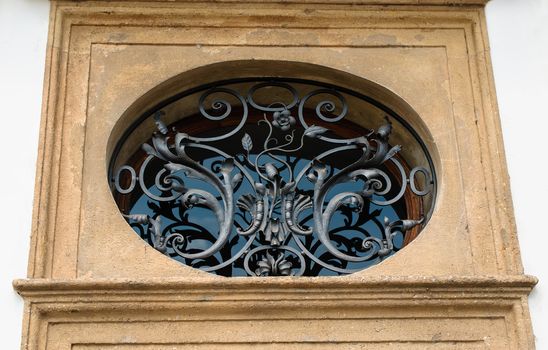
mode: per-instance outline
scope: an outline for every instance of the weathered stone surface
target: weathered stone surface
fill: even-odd
[[[516,237],[483,16],[482,0],[454,1],[435,0],[319,1],[296,0],[280,2],[194,1],[164,2],[52,2],[52,9],[31,250],[28,279],[14,282],[26,303],[23,348],[74,349],[217,349],[260,347],[265,348],[392,348],[523,349],[534,347],[527,307],[527,296],[536,280],[523,275]],[[113,142],[136,116],[136,111],[199,79],[213,79],[242,73],[238,66],[253,60],[259,68],[262,60],[293,61],[338,69],[342,76],[323,75],[306,65],[294,64],[287,73],[338,82],[348,72],[347,85],[353,85],[352,76],[362,77],[390,89],[409,104],[390,100],[390,95],[366,85],[361,88],[410,118],[433,153],[439,177],[439,191],[434,215],[420,236],[397,255],[372,268],[350,276],[330,278],[225,279],[182,266],[142,242],[121,217],[110,192],[106,174]],[[233,61],[218,71],[209,70],[204,77],[204,65]],[[245,74],[255,75],[278,69],[272,64]]]

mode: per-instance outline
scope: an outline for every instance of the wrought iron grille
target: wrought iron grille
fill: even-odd
[[[412,240],[425,225],[433,208],[435,193],[435,173],[427,149],[406,121],[378,101],[350,90],[314,81],[291,79],[255,78],[219,82],[189,90],[170,98],[150,111],[144,112],[140,120],[129,128],[115,149],[110,168],[113,194],[124,217],[140,237],[160,252],[186,265],[224,276],[308,276],[348,274],[364,269],[391,256]],[[144,135],[148,129],[151,135],[138,150],[131,152],[125,146],[133,135]],[[405,144],[391,144],[393,134]]]

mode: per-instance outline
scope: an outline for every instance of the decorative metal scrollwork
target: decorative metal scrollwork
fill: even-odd
[[[402,147],[388,143],[393,130],[394,115],[388,115],[382,123],[370,130],[348,123],[342,126],[355,133],[349,137],[329,127],[341,123],[351,112],[344,93],[332,87],[277,79],[215,86],[203,91],[197,99],[197,118],[213,123],[212,127],[193,135],[185,132],[183,118],[167,127],[164,109],[151,114],[157,129],[150,140],[142,145],[141,158],[112,170],[112,189],[125,218],[143,239],[159,251],[189,266],[227,276],[249,275],[254,276],[333,275],[352,273],[379,262],[401,249],[407,233],[426,223],[429,214],[422,197],[431,197],[427,205],[432,206],[435,187],[433,170],[430,163],[411,167],[400,154]],[[421,152],[429,159],[425,149],[415,146]],[[355,136],[357,130],[363,130],[363,134]],[[414,211],[409,208],[416,203]]]

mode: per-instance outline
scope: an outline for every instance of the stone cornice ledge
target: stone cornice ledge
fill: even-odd
[[[484,6],[491,0],[123,0],[111,1],[107,0],[102,3],[123,3],[128,2],[173,3],[203,3],[207,2],[212,3],[267,3],[290,4],[312,4],[345,5],[423,5],[446,6]],[[76,3],[96,2],[93,0],[66,0],[62,2],[69,3],[73,2]],[[56,2],[55,0],[51,0],[52,2]]]
[[[187,292],[198,293],[208,291],[214,293],[245,293],[255,291],[288,292],[295,292],[302,291],[307,293],[318,291],[332,292],[369,293],[377,291],[391,291],[404,293],[414,291],[424,291],[429,293],[444,292],[509,294],[528,294],[538,281],[536,277],[525,275],[514,275],[512,276],[458,276],[430,277],[413,276],[399,277],[383,277],[321,278],[294,278],[290,277],[268,278],[215,278],[211,279],[195,278],[182,279],[166,278],[161,278],[146,280],[124,279],[85,279],[63,280],[39,279],[20,279],[13,282],[14,289],[23,297],[55,295],[93,294],[97,293],[122,294],[175,293]]]

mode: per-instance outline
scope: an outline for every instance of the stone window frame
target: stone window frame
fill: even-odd
[[[363,0],[358,2],[291,0],[284,3],[223,1],[185,2],[52,2],[28,278],[13,283],[25,301],[23,348],[100,348],[100,343],[151,346],[162,344],[226,344],[240,347],[253,342],[273,344],[372,343],[389,348],[390,344],[423,347],[437,344],[501,348],[534,348],[526,298],[537,280],[522,273],[493,82],[482,0]],[[376,51],[391,52],[386,65],[367,75],[402,93],[425,119],[436,114],[450,116],[449,133],[437,132],[433,119],[424,121],[432,128],[442,164],[440,194],[445,210],[427,226],[438,234],[423,232],[413,245],[434,254],[421,262],[410,252],[379,266],[347,277],[306,279],[216,279],[169,262],[145,248],[138,256],[105,233],[128,231],[124,220],[108,220],[110,214],[119,215],[112,200],[107,206],[103,200],[108,192],[105,176],[108,136],[114,131],[108,129],[133,101],[152,87],[174,75],[174,65],[158,55],[154,48],[168,53],[173,46],[213,57],[217,49],[236,58],[269,53],[280,58],[293,56],[321,65],[320,52],[343,51],[349,54],[346,70],[360,76],[357,60]],[[430,57],[439,71],[424,71],[441,80],[421,81],[431,97],[446,95],[445,105],[432,105],[411,94],[411,82],[404,80],[402,73],[418,74],[426,68],[405,62]],[[132,88],[126,89],[130,75],[116,59],[132,52],[140,54],[142,60],[164,59],[159,67],[133,66],[133,73],[156,74],[152,79],[131,80]],[[201,330],[198,324],[235,331],[231,339]],[[460,253],[444,245],[443,239],[457,236]],[[386,73],[398,57],[400,79]],[[297,330],[309,321],[318,325],[307,330],[306,337]],[[349,331],[332,334],[321,330],[344,326]],[[191,58],[176,68],[182,71],[192,68]],[[184,325],[189,331],[179,336],[174,332]],[[401,265],[415,266],[410,277]],[[254,319],[247,331],[237,331]],[[269,325],[280,327],[268,335]],[[94,248],[110,241],[103,251]],[[457,226],[452,236],[443,232]],[[115,70],[104,71],[106,61]],[[109,260],[116,250],[118,261]],[[88,229],[92,220],[96,231]]]

